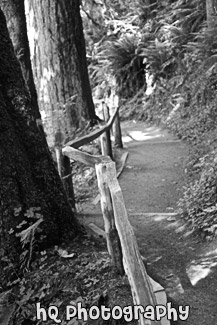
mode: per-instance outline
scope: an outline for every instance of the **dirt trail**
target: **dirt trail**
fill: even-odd
[[[164,130],[157,127],[150,127],[141,122],[135,123],[125,121],[122,125],[124,145],[130,153],[124,171],[119,180],[123,193],[130,221],[135,231],[141,253],[147,260],[147,268],[152,277],[164,286],[169,296],[174,300],[177,305],[190,305],[190,318],[184,322],[179,321],[175,324],[202,325],[213,325],[217,324],[217,248],[216,242],[208,243],[202,243],[199,239],[192,236],[184,237],[180,229],[179,218],[162,213],[172,213],[177,207],[177,202],[182,194],[186,179],[184,168],[188,151],[187,146]],[[83,207],[86,223],[93,222],[103,228],[103,223],[99,205],[95,207],[89,203]],[[156,215],[146,216],[148,212],[157,214]]]

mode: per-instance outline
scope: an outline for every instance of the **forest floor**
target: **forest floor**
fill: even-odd
[[[183,232],[183,225],[178,215],[172,215],[177,209],[177,202],[182,197],[183,187],[188,182],[185,167],[188,154],[188,148],[186,144],[177,139],[166,131],[158,127],[148,126],[142,122],[122,122],[124,146],[130,153],[124,170],[119,179],[130,221],[135,232],[141,254],[147,261],[146,265],[149,274],[164,287],[169,297],[178,305],[190,305],[190,315],[187,321],[179,321],[175,324],[204,325],[216,325],[217,309],[217,242],[205,242],[200,238],[190,233]],[[103,229],[103,222],[99,204],[93,205],[93,197],[79,206],[82,213],[80,217],[84,224],[93,222]]]

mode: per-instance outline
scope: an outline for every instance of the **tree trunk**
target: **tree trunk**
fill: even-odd
[[[41,116],[39,110],[37,99],[37,94],[34,82],[31,64],[29,44],[27,35],[27,31],[25,13],[24,4],[24,0],[6,0],[8,1],[0,0],[0,4],[2,9],[5,14],[10,37],[12,41],[16,55],[21,65],[22,72],[28,89],[30,94],[31,100],[31,105],[34,110],[34,116],[38,119],[38,123],[41,123]]]
[[[43,245],[45,246],[60,242],[65,234],[71,231],[75,235],[78,229],[78,224],[74,216],[68,203],[64,189],[47,146],[37,124],[30,98],[22,74],[20,65],[16,58],[12,44],[10,40],[5,18],[3,13],[0,9],[0,185],[0,256],[7,256],[8,261],[14,261],[18,262],[21,249],[19,237],[13,235],[28,227],[35,220],[33,216],[29,218],[25,215],[26,211],[32,208],[40,208],[40,214],[43,215],[43,221],[40,225],[40,241],[43,235]],[[21,228],[16,228],[24,219],[27,223]],[[2,274],[3,261],[0,261],[0,273]],[[9,229],[13,229],[15,233],[9,235]],[[14,214],[15,209],[19,209],[21,211]],[[30,211],[27,215],[31,216]]]
[[[30,44],[31,59],[33,67],[34,76],[38,93],[40,110],[47,116],[47,121],[49,125],[45,130],[49,137],[49,144],[53,145],[54,139],[53,135],[57,127],[67,128],[68,133],[74,128],[82,127],[85,120],[92,120],[96,119],[87,69],[85,44],[82,23],[80,13],[79,0],[49,0],[45,1],[41,0],[25,0],[25,6],[27,22],[27,27]],[[69,127],[65,126],[70,120]],[[65,123],[61,122],[65,119]]]
[[[207,24],[209,29],[213,29],[213,28],[217,27],[217,0],[206,0],[206,4],[207,20]]]

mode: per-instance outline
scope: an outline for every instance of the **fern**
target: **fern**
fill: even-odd
[[[26,228],[18,232],[16,232],[16,237],[20,237],[20,242],[22,246],[23,251],[20,256],[20,261],[21,269],[24,270],[28,271],[29,270],[32,259],[33,253],[35,248],[36,240],[36,232],[40,232],[40,225],[43,221],[43,219],[42,215],[37,212],[41,209],[39,208],[31,208],[26,211],[25,216],[25,217],[29,219],[29,223],[25,220],[23,220],[20,224],[15,227],[18,229],[24,228],[26,224],[31,224]],[[21,214],[21,210],[20,208],[15,210],[15,215],[19,215],[20,212]],[[15,231],[12,228],[10,232],[11,234]],[[34,222],[32,221],[37,220]]]
[[[39,229],[39,225],[43,222],[43,218],[42,218],[38,220],[33,224],[26,229],[20,232],[18,235],[20,238],[21,243],[24,250],[20,257],[21,267],[21,269],[24,269],[29,270],[30,264],[32,260],[32,257],[36,241],[35,238],[35,234],[38,229]],[[26,247],[28,244],[28,249],[25,249]]]

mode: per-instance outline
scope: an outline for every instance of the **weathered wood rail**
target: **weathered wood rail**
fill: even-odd
[[[116,118],[120,119],[119,118],[119,107],[117,107],[114,112],[114,113],[110,118],[106,124],[104,125],[99,129],[94,131],[89,134],[79,138],[80,139],[75,139],[66,143],[65,146],[69,146],[74,148],[78,148],[91,142],[98,138],[106,132],[110,130]],[[121,137],[121,131],[120,134],[117,136]],[[117,138],[116,141],[119,141]]]
[[[112,263],[120,275],[126,274],[130,283],[134,304],[144,306],[155,306],[159,303],[153,290],[153,286],[148,276],[138,248],[136,239],[128,218],[121,189],[118,181],[115,162],[112,161],[112,149],[110,137],[110,130],[116,120],[116,124],[112,132],[116,135],[115,142],[120,148],[122,146],[120,122],[118,116],[118,107],[112,116],[108,120],[108,122],[99,129],[86,136],[70,141],[62,148],[57,144],[56,149],[59,172],[63,180],[64,186],[67,192],[70,186],[67,182],[71,174],[68,168],[63,166],[65,159],[72,160],[80,162],[89,166],[95,167],[100,195],[101,202],[101,206],[104,222],[105,235],[107,244],[107,248],[112,260]],[[94,156],[76,149],[96,139],[101,136],[102,156]],[[139,321],[140,325],[144,325],[169,324],[162,321],[157,321],[148,319],[141,316]],[[106,120],[109,116],[105,114]],[[68,175],[63,175],[67,171]]]
[[[110,131],[115,121],[117,120],[117,125],[119,122],[119,108],[117,107],[114,112],[114,113],[103,126],[87,135],[70,141],[65,144],[63,142],[63,136],[60,130],[57,131],[55,137],[55,148],[58,170],[60,176],[63,182],[63,185],[67,194],[69,202],[75,211],[75,203],[73,186],[72,177],[71,173],[70,160],[67,156],[62,154],[62,147],[69,147],[78,148],[82,146],[86,145],[100,137],[101,137],[101,149],[102,155],[111,157],[112,160],[113,156],[112,149],[110,134]],[[115,138],[116,147],[122,147],[121,133],[121,129],[116,133]],[[107,117],[106,112],[103,116]],[[105,106],[104,108],[105,112],[106,110]]]

